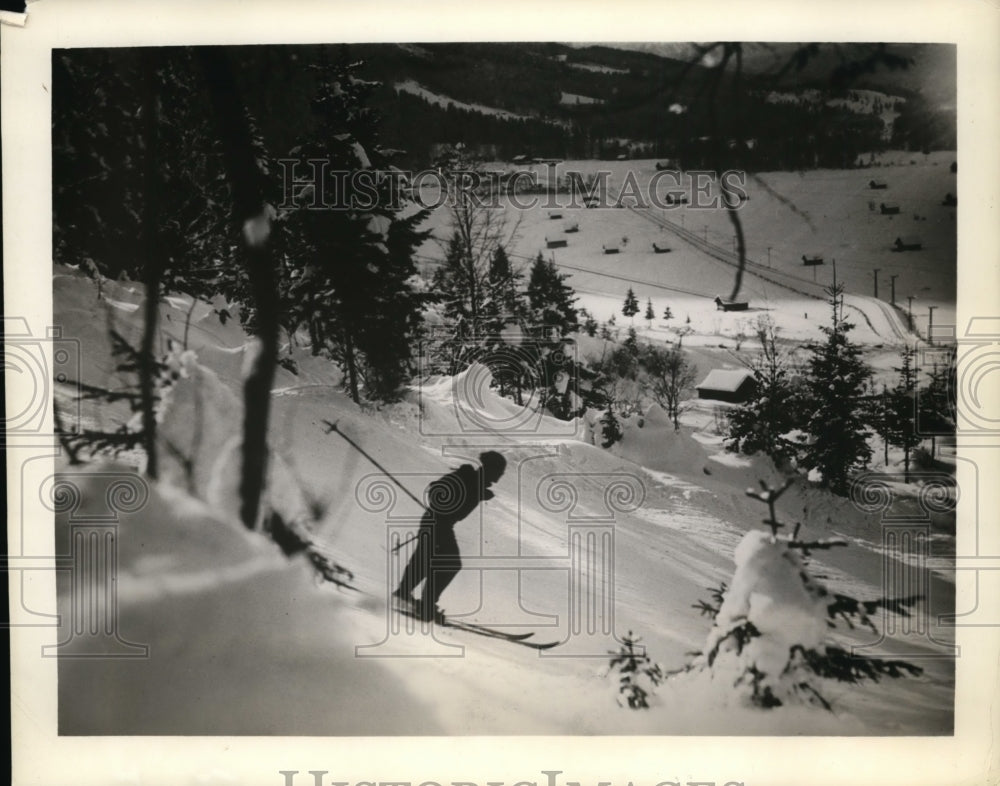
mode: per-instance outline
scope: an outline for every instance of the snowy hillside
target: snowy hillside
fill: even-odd
[[[954,662],[944,657],[953,633],[932,623],[928,635],[916,636],[895,613],[873,617],[885,640],[862,628],[833,632],[838,646],[875,645],[865,653],[907,659],[925,668],[920,677],[857,685],[825,681],[822,689],[833,710],[791,704],[768,710],[745,706],[727,681],[709,671],[678,674],[656,688],[645,711],[625,708],[609,658],[630,630],[665,672],[681,669],[709,640],[712,622],[696,608],[722,581],[732,585],[737,549],[747,532],[765,533],[766,506],[747,497],[745,489],[780,477],[763,459],[725,455],[709,415],[694,407],[676,433],[661,409],[626,421],[624,439],[608,451],[594,444],[592,423],[535,417],[526,436],[499,426],[528,415],[495,392],[483,367],[473,366],[457,377],[432,377],[413,387],[403,402],[375,411],[359,409],[338,388],[339,376],[328,362],[293,347],[298,375],[279,369],[273,392],[271,506],[287,520],[308,519],[317,545],[353,574],[351,590],[323,583],[302,555],[287,558],[265,534],[246,531],[237,520],[233,443],[241,413],[240,372],[249,341],[234,319],[221,325],[215,305],[175,296],[163,303],[160,341],[185,342],[193,353],[164,410],[161,434],[177,450],[164,450],[165,480],[150,486],[147,504],[122,518],[118,540],[120,637],[150,647],[148,660],[64,659],[59,664],[61,734],[280,734],[285,735],[456,734],[950,734],[953,725]],[[440,600],[447,615],[560,645],[543,651],[438,625],[428,629],[388,611],[395,570],[390,538],[414,529],[421,510],[375,466],[376,461],[419,499],[429,482],[488,448],[503,452],[509,465],[492,498],[455,529],[466,566]],[[881,516],[801,483],[780,498],[779,518],[802,524],[802,538],[845,538],[851,546],[812,554],[809,569],[829,591],[871,600],[882,596],[885,566],[899,564],[882,549]],[[67,334],[81,339],[86,383],[111,386],[117,382],[105,329],[109,319],[124,336],[135,338],[140,328],[141,286],[105,281],[103,301],[86,275],[57,266],[54,305]],[[931,621],[954,608],[954,577],[934,573],[915,615]],[[729,317],[692,307],[693,347],[716,345]],[[89,467],[82,505],[93,508],[105,498],[108,471],[129,472],[127,455],[119,465]],[[952,549],[954,518],[943,512],[929,520],[934,555]],[[120,424],[128,412],[84,405],[84,423]],[[647,245],[658,229],[637,216],[629,245]],[[628,274],[642,278],[640,257],[626,255]],[[597,211],[587,231],[599,237],[605,212]],[[542,228],[525,223],[525,251]],[[670,265],[695,260],[679,248]],[[57,530],[64,538],[72,523],[59,515]],[[60,385],[56,396],[68,401],[72,390]],[[69,602],[68,585],[60,585],[61,604]],[[811,301],[818,322],[823,304]]]

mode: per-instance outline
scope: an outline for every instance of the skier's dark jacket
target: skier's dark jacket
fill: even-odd
[[[426,491],[427,510],[422,519],[420,526],[451,530],[457,522],[467,517],[481,502],[492,499],[494,495],[492,491],[483,488],[481,475],[475,467],[469,464],[463,464],[459,468],[429,484]]]

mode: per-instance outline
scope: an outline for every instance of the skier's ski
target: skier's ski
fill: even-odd
[[[513,633],[473,623],[469,623],[447,618],[436,620],[433,623],[446,627],[467,632],[486,637],[498,639],[537,650],[547,650],[557,646],[562,642],[536,642],[527,640],[534,636],[534,632],[524,633]],[[413,609],[407,608],[402,603],[396,603],[395,607],[400,613],[415,619],[423,619]]]

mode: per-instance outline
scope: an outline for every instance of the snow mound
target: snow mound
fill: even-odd
[[[240,507],[239,489],[241,465],[242,402],[219,378],[212,370],[199,364],[189,350],[184,355],[185,373],[175,381],[166,400],[158,435],[162,479],[175,486],[187,489],[192,495],[209,504],[218,516],[235,520]],[[272,450],[269,459],[267,487],[261,511],[262,518],[270,510],[278,513],[285,522],[305,522],[311,517],[309,504],[286,461]]]
[[[696,468],[702,466],[706,456],[705,451],[691,435],[683,431],[675,431],[670,419],[662,408],[654,404],[642,415],[635,414],[621,420],[623,435],[622,440],[611,447],[611,452],[646,468],[671,473],[689,474]]]
[[[500,395],[493,370],[485,364],[477,361],[455,375],[434,375],[415,387],[419,399],[422,429],[425,435],[539,434],[573,437],[579,430],[576,421],[563,421],[540,411],[538,392],[523,391],[522,404]]]
[[[127,603],[164,595],[194,592],[258,570],[263,566],[272,567],[282,562],[278,548],[263,536],[250,532],[235,522],[216,515],[205,503],[167,484],[146,481],[125,465],[107,462],[91,465],[83,472],[64,475],[53,495],[56,502],[56,542],[62,553],[71,553],[73,532],[80,522],[107,521],[109,507],[118,513],[114,540],[117,556],[118,599]],[[64,593],[71,590],[68,584],[59,586]]]

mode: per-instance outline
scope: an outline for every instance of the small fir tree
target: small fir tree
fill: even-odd
[[[602,426],[602,447],[607,449],[622,439],[623,434],[620,423],[615,416],[610,403],[608,408],[600,422]]]
[[[623,315],[631,319],[639,312],[639,304],[632,288],[630,287],[627,292],[621,311]]]

